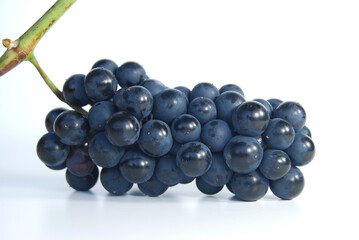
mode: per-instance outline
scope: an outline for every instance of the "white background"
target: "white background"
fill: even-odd
[[[281,201],[269,192],[262,200],[252,203],[235,201],[226,189],[214,197],[204,196],[196,190],[194,184],[174,187],[159,198],[142,197],[136,187],[127,196],[113,197],[107,194],[99,184],[89,193],[73,192],[66,183],[63,172],[50,171],[37,158],[35,149],[38,140],[45,132],[44,119],[48,111],[62,105],[47,88],[34,68],[27,62],[0,78],[0,239],[92,239],[101,237],[112,239],[237,239],[265,237],[269,239],[294,239],[339,237],[343,239],[358,239],[357,225],[358,205],[358,128],[359,124],[358,89],[356,83],[359,79],[359,1],[304,0],[300,1],[201,1],[197,0],[165,1],[154,0],[108,1],[81,0],[75,3],[38,44],[35,53],[40,64],[60,88],[66,78],[75,73],[87,73],[95,61],[102,58],[114,59],[118,64],[132,60],[142,64],[150,77],[160,80],[170,86],[185,85],[191,88],[197,83],[203,81],[211,82],[219,87],[226,83],[236,83],[242,87],[248,100],[255,98],[275,98],[298,101],[305,107],[308,116],[307,125],[311,129],[317,150],[314,162],[302,168],[306,181],[305,189],[299,197],[291,201]],[[38,0],[30,1],[22,0],[0,1],[0,38],[16,39],[51,6],[54,1]]]

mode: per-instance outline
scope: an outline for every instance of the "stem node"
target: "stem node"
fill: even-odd
[[[2,42],[3,46],[7,49],[10,49],[11,43],[12,45],[12,40],[8,39],[3,39]]]
[[[51,90],[61,101],[66,103],[62,93],[54,84],[41,68],[36,59],[33,52],[35,47],[37,43],[47,31],[62,15],[76,0],[59,0],[36,22],[18,39],[14,41],[10,39],[3,39],[2,43],[7,50],[5,52],[0,58],[0,77],[12,69],[25,60],[31,62],[35,67],[48,86]],[[86,117],[88,113],[82,108],[69,105],[71,107],[75,110],[81,113]]]

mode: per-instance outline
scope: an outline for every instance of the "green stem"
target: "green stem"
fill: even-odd
[[[27,60],[33,64],[38,71],[41,76],[45,82],[54,94],[62,101],[64,101],[64,98],[62,93],[55,85],[46,74],[42,69],[36,59],[33,53],[32,53],[28,56]]]
[[[7,49],[4,54],[0,58],[0,77],[6,73],[28,58],[33,51],[35,47],[38,42],[42,37],[49,29],[64,13],[76,0],[58,0],[46,13],[25,32],[20,38],[15,41],[11,41],[10,39],[4,39],[3,44]]]
[[[25,60],[31,62],[35,67],[47,85],[56,96],[62,101],[66,103],[62,93],[55,85],[46,74],[40,66],[35,57],[33,52],[35,47],[38,42],[43,36],[50,28],[64,13],[76,0],[58,0],[48,11],[25,32],[20,38],[15,41],[11,41],[10,39],[4,39],[3,44],[7,49],[4,54],[0,58],[0,77],[18,65]],[[89,115],[84,109],[70,105],[68,105],[85,116]]]
[[[62,102],[66,103],[62,93],[55,85],[46,74],[40,66],[35,57],[33,53],[32,53],[28,56],[27,60],[33,64],[38,71],[41,76],[44,80],[45,82],[51,90]],[[79,112],[87,118],[88,112],[81,108],[73,106],[67,103],[70,107]]]

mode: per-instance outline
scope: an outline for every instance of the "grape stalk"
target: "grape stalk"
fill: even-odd
[[[36,58],[35,59],[34,51],[37,44],[44,35],[52,26],[66,11],[76,0],[59,0],[39,19],[23,34],[16,40],[13,41],[7,38],[2,40],[3,45],[7,49],[4,53],[0,58],[0,77],[10,71],[24,61],[30,61],[37,70],[45,82],[51,90],[62,102],[66,103],[62,93],[55,85],[40,66]],[[85,116],[87,116],[87,112],[84,109],[70,105],[73,109],[79,112]]]

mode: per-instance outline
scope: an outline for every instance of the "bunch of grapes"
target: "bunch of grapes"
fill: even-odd
[[[303,166],[312,161],[316,150],[309,129],[305,126],[306,114],[302,106],[295,102],[283,102],[277,99],[245,101],[244,93],[239,86],[232,84],[223,85],[219,90],[212,84],[203,82],[198,84],[191,90],[182,86],[172,89],[157,80],[149,79],[142,66],[134,62],[127,62],[119,67],[115,62],[105,59],[96,62],[87,75],[77,74],[67,79],[63,87],[63,97],[69,105],[79,107],[91,105],[87,116],[75,111],[62,108],[57,108],[49,112],[45,121],[48,132],[42,136],[37,145],[37,153],[41,161],[50,169],[59,170],[66,168],[66,180],[73,189],[80,191],[87,191],[95,185],[100,174],[101,185],[110,193],[116,195],[123,195],[131,189],[133,184],[137,184],[140,191],[149,196],[157,196],[163,194],[168,188],[180,183],[185,184],[195,180],[197,188],[204,194],[217,194],[225,186],[240,199],[246,201],[256,201],[265,195],[269,187],[276,196],[283,199],[291,199],[299,195],[304,187],[304,176],[297,166]]]

